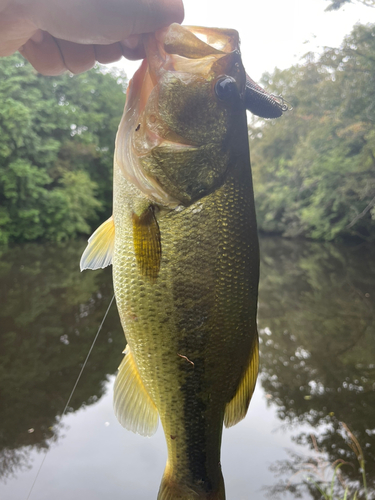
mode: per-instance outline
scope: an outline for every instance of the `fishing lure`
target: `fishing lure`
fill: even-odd
[[[248,110],[257,116],[268,119],[281,117],[283,113],[289,109],[284,98],[280,96],[276,96],[267,92],[257,84],[247,75],[246,76],[245,105]]]

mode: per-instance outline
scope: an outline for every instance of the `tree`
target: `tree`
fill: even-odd
[[[125,75],[120,72],[104,73],[100,67],[78,76],[67,74],[57,77],[44,77],[36,73],[30,65],[18,54],[0,61],[0,186],[0,242],[44,239],[58,241],[83,233],[88,234],[94,226],[110,214],[112,197],[112,163],[115,135],[124,104]]]
[[[256,198],[260,230],[268,232],[277,232],[289,237],[300,235],[315,239],[333,240],[338,237],[354,236],[367,240],[375,239],[375,106],[374,102],[375,74],[375,26],[357,26],[339,49],[327,49],[318,60],[310,53],[305,58],[304,63],[283,71],[277,70],[272,74],[263,75],[263,83],[275,93],[284,95],[290,102],[293,109],[277,122],[271,122],[251,128],[250,133]]]

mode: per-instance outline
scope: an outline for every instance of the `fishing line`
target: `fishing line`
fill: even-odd
[[[83,364],[77,378],[72,390],[67,401],[59,421],[64,417],[67,410],[70,402],[73,396],[80,379],[93,349],[103,325],[111,307],[115,297],[114,294],[108,306],[101,323],[94,338],[90,348]],[[26,499],[29,500],[31,494],[35,485],[44,463],[47,455],[50,449],[48,449],[45,453],[42,461],[40,465]]]

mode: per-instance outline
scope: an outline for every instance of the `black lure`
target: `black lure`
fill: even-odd
[[[282,116],[283,112],[287,111],[288,107],[284,100],[281,96],[277,96],[268,93],[258,85],[247,75],[246,76],[245,105],[247,110],[248,110],[257,116],[270,119]]]

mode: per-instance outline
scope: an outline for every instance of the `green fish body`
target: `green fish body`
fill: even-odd
[[[160,417],[168,447],[168,459],[157,500],[226,499],[220,463],[220,450],[223,425],[232,426],[245,416],[255,385],[258,369],[258,341],[256,319],[259,270],[259,256],[244,99],[246,76],[239,54],[237,33],[231,30],[214,30],[173,25],[145,39],[147,58],[130,83],[124,115],[117,137],[114,167],[114,197],[113,216],[94,233],[82,259],[82,268],[96,268],[112,263],[116,301],[127,342],[124,359],[120,366],[115,386],[114,407],[119,421],[127,428],[144,435],[153,435]]]

